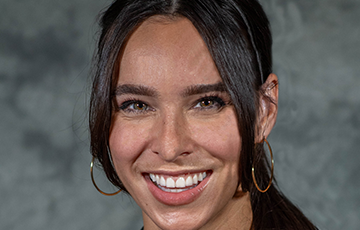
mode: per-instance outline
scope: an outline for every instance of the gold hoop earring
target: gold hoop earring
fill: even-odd
[[[102,194],[107,196],[111,196],[116,195],[122,191],[122,189],[119,190],[119,191],[112,193],[108,193],[104,192],[101,190],[99,188],[96,184],[94,178],[93,173],[93,169],[95,157],[93,155],[92,160],[90,166],[90,171],[92,182],[95,188]]]
[[[252,169],[252,175],[253,181],[256,187],[260,192],[265,193],[270,187],[272,183],[273,178],[274,164],[273,155],[272,150],[270,145],[266,139],[265,137],[261,143],[265,142],[267,145],[270,152],[271,158],[271,177],[268,185],[266,189],[264,190],[260,189],[256,181],[255,174],[254,166],[254,162],[253,160]]]

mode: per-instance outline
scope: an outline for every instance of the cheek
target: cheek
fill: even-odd
[[[117,172],[124,170],[128,167],[131,166],[143,151],[146,145],[145,141],[148,134],[146,129],[137,128],[142,126],[135,125],[130,125],[125,122],[117,122],[115,121],[109,137],[109,145],[114,164]]]
[[[194,125],[193,128],[194,137],[197,143],[202,146],[211,154],[218,159],[228,162],[229,161],[233,162],[237,164],[239,161],[241,146],[241,138],[239,133],[236,119],[234,113],[227,113],[210,122],[199,123]]]

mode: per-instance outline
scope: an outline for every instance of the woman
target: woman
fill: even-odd
[[[118,0],[113,3],[102,16],[101,23],[102,30],[98,47],[97,63],[91,99],[90,114],[91,146],[92,156],[100,162],[108,178],[113,184],[131,195],[143,211],[144,229],[316,229],[304,215],[271,184],[273,177],[273,162],[267,163],[264,147],[271,148],[266,139],[275,123],[277,112],[278,90],[278,79],[271,69],[271,37],[268,20],[257,0],[154,0],[150,1]]]

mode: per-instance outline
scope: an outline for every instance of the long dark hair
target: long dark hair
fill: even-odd
[[[209,50],[230,96],[237,113],[240,134],[242,139],[242,145],[239,169],[240,181],[243,191],[250,193],[251,204],[253,213],[253,220],[252,229],[317,229],[277,188],[275,184],[265,193],[260,193],[254,185],[251,174],[252,163],[256,158],[256,176],[258,184],[262,188],[266,187],[270,179],[268,162],[265,156],[263,147],[254,148],[256,119],[258,111],[258,97],[262,92],[261,87],[272,70],[271,34],[268,20],[260,4],[255,0],[118,0],[113,2],[101,17],[100,25],[102,29],[100,37],[96,59],[96,68],[91,96],[90,113],[91,151],[101,164],[108,178],[114,185],[126,190],[116,173],[111,163],[108,153],[108,145],[112,113],[112,93],[116,86],[117,78],[116,74],[120,54],[132,32],[144,21],[153,15],[163,15],[170,18],[185,17],[191,21],[201,35]]]

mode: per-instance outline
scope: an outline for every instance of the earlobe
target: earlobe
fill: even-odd
[[[276,122],[277,113],[278,109],[278,79],[275,74],[271,73],[268,77],[266,81],[261,87],[259,94],[258,112],[257,117],[256,134],[255,138],[256,144],[260,142],[269,135]]]

